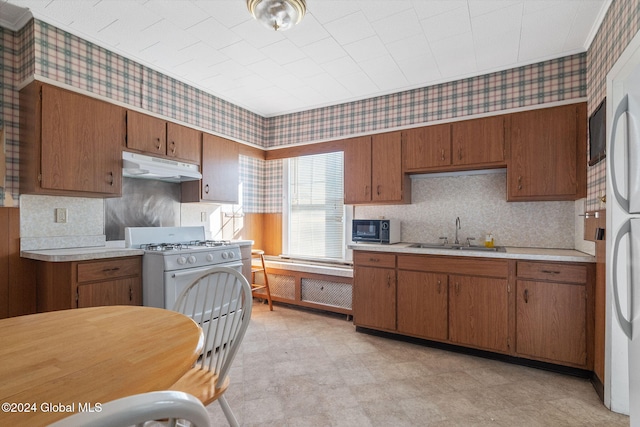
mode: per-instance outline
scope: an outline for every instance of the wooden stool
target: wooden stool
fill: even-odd
[[[252,263],[252,282],[251,284],[252,292],[261,289],[266,289],[267,299],[269,306],[270,311],[273,311],[272,301],[270,291],[264,258],[264,251],[257,249],[252,249],[251,253],[252,259],[259,257],[261,263],[261,267],[253,267]],[[255,284],[255,274],[262,272],[264,279],[264,284]]]

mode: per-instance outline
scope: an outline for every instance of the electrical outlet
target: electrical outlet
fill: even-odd
[[[68,214],[66,208],[56,208],[55,211],[55,222],[58,223],[67,223]]]
[[[205,212],[201,212],[201,222],[206,222],[207,217],[207,213]]]

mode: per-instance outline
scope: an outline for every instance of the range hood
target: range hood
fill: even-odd
[[[188,181],[198,180],[202,178],[198,165],[162,158],[154,157],[136,153],[126,152],[123,151],[123,176],[127,177],[136,178],[152,179],[176,183]]]

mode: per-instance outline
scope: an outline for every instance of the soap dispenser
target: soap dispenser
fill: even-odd
[[[494,246],[494,238],[492,233],[491,232],[487,232],[485,236],[485,247],[489,248],[493,248]]]

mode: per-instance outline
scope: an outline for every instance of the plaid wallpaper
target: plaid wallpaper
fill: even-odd
[[[271,118],[268,123],[266,145],[270,147],[295,143],[331,139],[402,126],[417,125],[433,121],[582,97],[586,97],[586,54],[579,54],[513,69],[360,101]]]
[[[262,144],[264,129],[264,118],[256,114],[162,74],[39,20],[34,20],[35,74],[121,102],[178,120],[196,125],[228,137],[260,145]]]
[[[600,28],[587,53],[587,83],[588,111],[590,115],[606,96],[606,76],[640,27],[640,0],[613,0]],[[588,189],[586,211],[605,209],[605,204],[601,203],[600,199],[606,192],[606,161],[602,161],[588,169]]]

